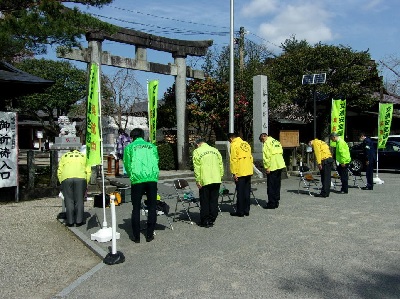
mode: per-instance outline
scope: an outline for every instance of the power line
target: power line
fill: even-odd
[[[153,15],[154,14],[145,13],[138,11],[131,10],[114,6],[109,6],[111,7],[120,10],[124,11],[131,12],[148,16],[152,17],[159,18],[167,20],[190,24],[199,25],[217,28],[221,28],[228,29],[229,31],[229,27],[222,26],[222,27],[214,25],[201,23],[196,23],[196,22],[180,20],[178,19],[161,16]]]
[[[280,48],[280,46],[276,45],[276,44],[265,39],[255,34],[250,32],[249,34],[250,34],[266,42],[267,43],[268,43],[278,48]]]
[[[111,17],[93,13],[89,13],[90,15],[98,17],[103,19],[112,20],[118,22],[134,25],[136,27],[124,27],[130,29],[147,32],[153,34],[164,34],[168,35],[177,34],[194,36],[195,35],[225,36],[228,36],[230,32],[228,31],[211,31],[184,29],[173,27],[165,26],[161,26],[126,20],[126,19]],[[150,17],[156,18],[183,23],[202,26],[225,29],[229,29],[229,27],[212,25],[210,24],[200,23],[161,16],[156,15],[128,9],[115,6],[110,6],[108,7],[127,12],[134,13]],[[250,34],[265,42],[270,44],[278,48],[281,47],[255,34],[250,32]],[[239,35],[239,30],[235,30],[235,35]],[[230,45],[227,43],[223,43],[220,45],[225,46]],[[218,44],[214,44],[214,46],[218,46]],[[138,26],[142,26],[139,29]],[[254,42],[249,39],[249,41]]]
[[[186,35],[206,35],[221,36],[225,36],[229,34],[229,32],[219,31],[209,31],[191,30],[172,27],[165,27],[137,22],[124,20],[124,19],[117,18],[105,16],[93,13],[89,13],[90,15],[104,19],[112,20],[124,23],[126,23],[134,25],[138,25],[148,27],[152,27],[160,30],[162,30],[157,32],[166,33],[171,33],[169,34],[176,33]],[[148,30],[151,32],[155,32],[155,30]],[[133,29],[135,28],[130,28]],[[138,30],[140,29],[135,29]]]

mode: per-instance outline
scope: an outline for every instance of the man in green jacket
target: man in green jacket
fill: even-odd
[[[336,132],[332,132],[330,135],[330,139],[336,143],[335,157],[338,164],[337,169],[339,175],[341,180],[341,184],[342,184],[340,193],[343,194],[347,194],[348,192],[348,167],[351,160],[351,158],[349,148],[347,144]]]
[[[196,148],[193,152],[193,159],[194,173],[197,186],[199,188],[200,206],[200,226],[205,227],[209,227],[213,225],[218,215],[218,201],[221,179],[224,173],[222,158],[220,152],[215,148],[209,145],[201,137],[195,141]]]
[[[259,141],[263,143],[263,165],[267,174],[267,190],[268,202],[266,206],[263,207],[266,209],[275,209],[279,207],[282,169],[286,167],[283,157],[283,150],[281,145],[279,141],[269,136],[265,133],[261,133],[259,137]]]
[[[140,242],[140,214],[141,200],[143,195],[146,194],[147,198],[148,215],[146,241],[149,242],[154,239],[154,231],[157,218],[156,206],[157,194],[157,185],[159,174],[159,168],[158,164],[159,160],[158,151],[155,145],[144,140],[144,132],[141,128],[136,128],[131,131],[130,136],[133,140],[124,150],[123,160],[124,166],[131,182],[132,220],[133,240],[136,244]]]

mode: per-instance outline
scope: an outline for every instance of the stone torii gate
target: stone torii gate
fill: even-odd
[[[191,41],[171,39],[119,27],[117,32],[111,35],[104,32],[89,32],[85,35],[89,45],[87,49],[75,49],[63,55],[59,53],[58,57],[85,62],[89,65],[93,62],[99,65],[107,65],[121,68],[125,68],[175,76],[176,117],[177,121],[177,142],[178,164],[179,169],[188,169],[188,140],[186,100],[186,78],[192,78],[205,79],[204,71],[194,70],[186,66],[186,56],[204,56],[207,50],[212,44],[213,40],[197,41]],[[102,42],[105,40],[113,41],[135,46],[135,58],[129,58],[111,55],[110,53],[102,51]],[[166,65],[147,61],[147,49],[171,53],[175,63]]]

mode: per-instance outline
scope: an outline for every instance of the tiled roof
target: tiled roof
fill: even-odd
[[[0,61],[0,87],[2,91],[2,96],[13,97],[19,96],[25,94],[39,92],[55,83],[53,81],[44,79],[30,74],[22,71],[5,62]]]

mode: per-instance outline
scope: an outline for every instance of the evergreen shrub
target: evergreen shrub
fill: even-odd
[[[159,166],[160,170],[176,170],[177,168],[177,161],[176,144],[173,144],[165,142],[166,143],[161,143],[157,145],[159,157]]]

